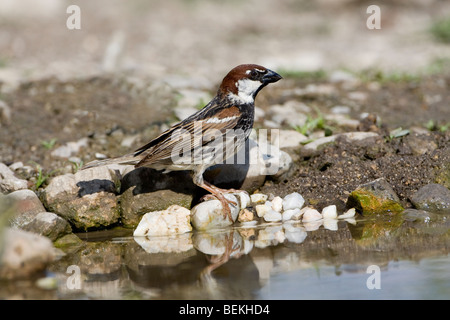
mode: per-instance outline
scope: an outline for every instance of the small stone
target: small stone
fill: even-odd
[[[282,215],[282,219],[283,221],[294,220],[299,220],[301,217],[303,213],[300,208],[293,208],[295,209],[290,209],[283,211]]]
[[[28,185],[27,181],[16,177],[15,176],[12,170],[2,163],[0,163],[0,193],[8,193],[19,190],[26,189]]]
[[[422,187],[414,194],[411,200],[417,210],[418,209],[438,213],[450,213],[450,190],[443,185],[432,183],[434,184],[429,184]]]
[[[352,208],[348,210],[342,214],[337,217],[339,219],[346,219],[353,218],[355,216],[356,212],[355,208]]]
[[[273,130],[271,133],[271,141],[273,142],[277,141],[278,143],[274,143],[276,146],[277,144],[280,149],[295,148],[299,148],[301,147],[301,143],[308,140],[306,136],[295,130]]]
[[[287,211],[286,210],[298,208],[301,209],[305,202],[304,198],[298,193],[297,192],[293,192],[293,193],[286,195],[283,200],[283,210]]]
[[[282,220],[282,216],[279,212],[272,209],[269,210],[269,211],[264,214],[263,219],[267,222],[275,222],[280,221]]]
[[[322,149],[328,145],[335,143],[336,139],[340,137],[343,137],[351,142],[359,141],[370,138],[375,138],[379,136],[376,132],[347,132],[330,136],[324,137],[319,138],[303,146],[301,150],[301,156],[311,156],[316,154]]]
[[[271,203],[270,205],[264,204],[260,205],[257,205],[255,208],[257,215],[257,216],[261,218],[262,217],[270,210],[272,210],[271,207]]]
[[[267,195],[259,193],[255,193],[250,196],[252,205],[254,206],[256,205],[263,204],[267,201],[268,197]]]
[[[195,229],[200,230],[204,230],[218,228],[222,228],[231,225],[237,218],[239,211],[239,207],[229,204],[229,207],[231,211],[232,221],[224,213],[221,202],[218,200],[210,200],[198,204],[191,209],[191,222]],[[238,203],[237,199],[234,195],[230,194],[223,195],[229,200]]]
[[[283,208],[283,199],[281,197],[277,196],[271,201],[272,205],[272,209],[277,212],[281,212]]]
[[[248,209],[249,208],[244,208],[246,209],[243,209],[239,212],[238,219],[239,222],[248,222],[253,221],[255,216],[253,211]]]
[[[79,151],[82,147],[87,147],[88,143],[88,138],[83,138],[75,142],[69,142],[55,149],[51,152],[51,156],[53,157],[64,158],[68,158],[73,155],[78,153]]]
[[[139,224],[135,230],[132,236],[153,236],[177,234],[189,232],[193,229],[190,224],[190,210],[177,205],[173,205],[165,210],[146,213],[142,218]]]
[[[17,162],[15,162],[10,165],[9,166],[10,169],[14,171],[18,170],[19,169],[24,167],[23,162],[19,161]]]
[[[33,213],[27,213],[19,215],[12,219],[11,225],[19,228],[23,230],[32,232],[41,235],[48,237],[50,240],[54,241],[59,238],[63,236],[72,232],[72,230],[68,222],[62,218],[55,214],[50,212],[41,212],[37,214]]]
[[[239,198],[240,210],[241,208],[241,210],[246,208],[250,205],[251,201],[250,197],[247,192],[241,192],[235,195]]]
[[[329,205],[331,206],[324,207],[322,211],[322,215],[324,219],[336,219],[337,217],[337,210],[335,205]]]
[[[18,190],[11,193],[7,195],[7,198],[12,200],[16,205],[16,218],[18,218],[22,215],[35,215],[41,212],[45,212],[46,211],[44,207],[38,197],[33,191],[28,189]]]
[[[306,207],[302,209],[303,213],[302,221],[305,222],[309,222],[313,221],[320,220],[323,218],[320,212],[319,212],[315,209],[308,207]]]
[[[389,184],[384,178],[380,178],[365,184],[361,185],[350,194],[347,203],[348,206],[357,208],[363,215],[382,214],[396,214],[401,212],[404,210],[397,195]]]

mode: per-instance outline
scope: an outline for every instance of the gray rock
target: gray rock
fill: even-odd
[[[0,163],[0,193],[4,193],[4,194],[23,189],[26,189],[28,184],[26,180],[20,179],[16,177],[15,176],[12,170],[2,163]]]
[[[413,196],[411,200],[415,208],[436,213],[450,213],[450,190],[444,186],[439,184],[428,184],[419,189]]]
[[[7,199],[11,200],[14,204],[16,209],[16,216],[17,218],[23,215],[27,215],[34,216],[38,213],[46,211],[44,207],[36,194],[31,190],[25,189],[21,190],[15,191],[7,195]]]
[[[54,241],[63,236],[72,232],[72,229],[67,221],[55,214],[50,212],[41,212],[35,215],[25,214],[21,215],[20,220],[16,219],[15,218],[13,226],[17,227],[23,230],[31,232],[47,237],[51,240]]]
[[[54,241],[59,237],[71,232],[71,228],[67,221],[55,214],[50,212],[47,212],[37,196],[33,191],[25,189],[27,190],[19,190],[9,194],[4,198],[14,206],[14,214],[10,219],[8,224],[12,227],[17,228],[36,233],[47,237]]]
[[[404,137],[404,139],[407,144],[410,148],[412,153],[415,155],[420,155],[424,154],[429,153],[435,150],[438,146],[436,142],[433,137],[429,134],[422,134],[412,133]]]
[[[402,212],[404,209],[397,195],[388,182],[384,178],[380,178],[357,187],[350,195],[347,202],[347,206],[353,208],[353,207],[357,209],[365,215],[376,214],[396,214]]]
[[[119,220],[119,207],[116,200],[116,185],[119,179],[115,171],[110,170],[106,167],[97,167],[79,171],[75,174],[66,174],[53,178],[43,192],[43,200],[48,211],[56,213],[70,222],[78,229],[87,230],[91,228],[105,227],[115,223]]]
[[[54,249],[52,243],[48,238],[32,233],[17,229],[7,228],[4,235],[4,249],[3,253],[0,257],[0,279],[16,279],[29,277],[36,273],[44,270],[48,264],[54,260],[55,256]]]
[[[148,168],[139,168],[130,171],[124,175],[121,184],[121,195],[119,196],[121,212],[121,219],[123,224],[128,227],[136,227],[144,214],[148,212],[164,210],[170,206],[175,204],[190,209],[196,187],[193,183],[189,172],[185,171],[180,171],[164,173]]]

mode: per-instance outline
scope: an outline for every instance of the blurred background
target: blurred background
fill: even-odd
[[[89,76],[104,72],[125,72],[160,78],[176,75],[187,77],[201,86],[220,81],[224,72],[241,63],[257,63],[276,70],[294,71],[306,71],[343,69],[353,71],[372,69],[387,71],[427,72],[432,68],[437,68],[450,57],[450,2],[445,0],[406,0],[384,1],[340,0],[287,0],[213,1],[193,0],[151,1],[137,0],[129,1],[107,0],[85,1],[39,0],[0,0],[0,81],[11,86],[24,79],[37,79],[53,75],[63,79],[76,76]],[[381,30],[369,30],[365,24],[370,15],[365,12],[372,3],[381,8]],[[73,3],[81,8],[81,30],[70,30],[65,26],[70,14],[65,11]]]

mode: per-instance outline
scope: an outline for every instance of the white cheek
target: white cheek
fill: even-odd
[[[236,86],[238,90],[238,95],[232,94],[230,92],[230,98],[231,98],[238,101],[242,103],[253,103],[254,101],[254,95],[262,84],[261,83],[260,81],[256,81],[248,79],[245,79],[237,81]]]

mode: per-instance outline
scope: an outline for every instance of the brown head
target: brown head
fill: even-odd
[[[270,83],[276,82],[282,78],[280,75],[273,71],[262,66],[254,64],[243,64],[234,68],[226,75],[221,84],[218,92],[220,95],[224,95],[237,102],[242,103],[253,103],[258,92],[264,87]]]

